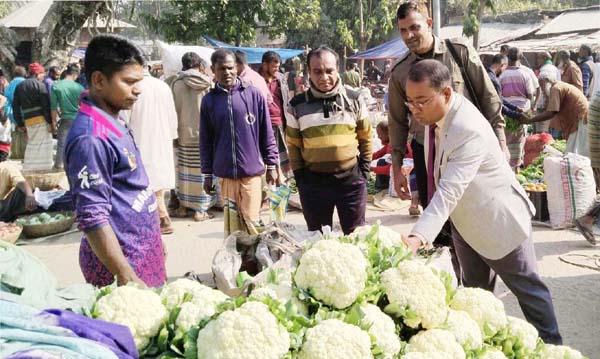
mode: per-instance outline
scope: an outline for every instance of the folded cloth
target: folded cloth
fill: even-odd
[[[84,309],[90,309],[96,297],[96,290],[92,285],[81,283],[64,288],[57,288],[57,280],[42,262],[25,250],[7,242],[0,241],[0,287],[0,298],[32,306],[41,310],[47,308],[71,309],[73,311],[81,313]]]
[[[46,323],[56,323],[57,326],[71,330],[80,337],[89,339],[102,344],[109,348],[121,359],[132,359],[138,357],[138,352],[129,328],[125,326],[89,318],[66,310],[56,309],[48,309],[41,313],[37,318],[43,318]]]
[[[62,315],[58,316],[49,312],[41,313],[36,308],[8,301],[0,300],[0,358],[54,358],[69,359],[73,358],[108,359],[131,359],[139,357],[137,351],[126,352],[118,348],[125,349],[134,346],[132,336],[127,329],[119,325],[104,322],[74,314],[73,315],[81,317],[77,319]],[[75,329],[82,335],[99,338],[97,333],[110,332],[122,336],[117,343],[106,344],[111,338],[105,335],[99,342],[78,335],[75,331],[56,325],[61,322]],[[89,326],[90,330],[88,332],[85,326]]]

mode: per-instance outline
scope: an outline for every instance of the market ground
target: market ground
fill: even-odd
[[[592,359],[600,359],[600,272],[568,264],[558,259],[568,254],[583,254],[596,257],[600,260],[600,247],[593,248],[578,234],[572,231],[554,231],[547,228],[535,227],[534,238],[540,274],[551,291],[561,331],[566,345],[576,348]],[[175,233],[164,237],[168,248],[167,269],[170,279],[179,277],[192,270],[198,273],[209,273],[211,269],[211,261],[214,254],[221,244],[223,239],[222,213],[216,211],[216,218],[203,222],[195,222],[191,220],[174,220]],[[78,263],[79,232],[57,238],[25,245],[24,248],[42,260],[56,276],[61,286],[84,281]],[[378,220],[401,233],[408,232],[415,220],[410,218],[406,208],[395,212],[368,211],[367,218],[368,223],[374,223]],[[502,298],[508,314],[523,317],[515,297],[500,282],[495,293]],[[286,222],[305,228],[304,220],[300,212],[290,212]],[[570,257],[580,260],[585,257]]]

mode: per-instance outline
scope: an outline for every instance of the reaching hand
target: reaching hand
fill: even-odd
[[[37,207],[37,203],[34,196],[32,195],[28,196],[26,196],[25,201],[25,206],[26,210],[30,212],[36,209]]]
[[[394,171],[394,188],[398,197],[403,200],[407,200],[411,199],[411,195],[409,185],[408,187],[408,182],[407,177],[404,176],[401,172],[402,171]]]
[[[268,185],[275,185],[277,181],[278,177],[278,173],[276,168],[272,169],[268,169],[266,173],[266,180]]]

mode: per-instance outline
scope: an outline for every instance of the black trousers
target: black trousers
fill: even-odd
[[[26,195],[19,188],[15,188],[4,200],[0,200],[0,221],[5,222],[13,222],[21,214],[26,213],[25,203]]]

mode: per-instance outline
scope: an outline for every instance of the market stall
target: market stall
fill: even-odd
[[[20,358],[35,349],[60,354],[65,358],[83,356],[93,358],[302,358],[431,358],[584,358],[576,349],[542,344],[534,327],[523,320],[506,315],[503,303],[490,292],[479,289],[457,287],[444,262],[447,252],[423,251],[415,257],[404,245],[399,234],[379,224],[361,227],[348,237],[325,231],[324,235],[299,231],[290,225],[280,224],[257,236],[234,235],[226,240],[213,262],[213,271],[217,278],[218,290],[193,279],[180,278],[159,289],[142,288],[134,285],[105,287],[87,294],[88,301],[40,303],[28,300],[36,288],[15,279],[14,269],[11,283],[2,283],[0,333],[6,344],[0,351],[3,357]],[[0,256],[0,266],[5,262],[4,252],[27,257],[11,244],[4,244]],[[13,302],[6,302],[8,291]]]

